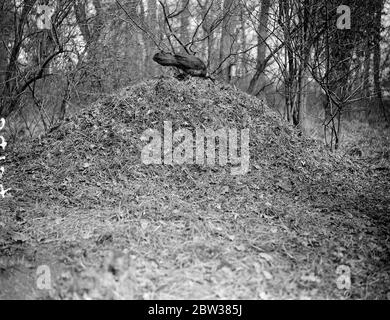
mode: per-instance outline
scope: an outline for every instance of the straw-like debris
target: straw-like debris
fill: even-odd
[[[177,80],[173,78],[158,78],[137,84],[99,101],[66,120],[59,128],[29,144],[12,148],[6,161],[7,175],[4,183],[13,189],[2,203],[2,221],[7,224],[0,244],[5,256],[15,252],[14,245],[18,244],[23,253],[34,248],[40,252],[33,260],[36,265],[50,259],[58,270],[55,289],[49,295],[56,298],[147,298],[225,298],[230,299],[384,297],[390,280],[384,268],[389,256],[389,247],[385,240],[387,236],[389,196],[386,192],[386,181],[380,180],[385,189],[373,191],[372,187],[377,181],[368,176],[368,172],[349,156],[332,155],[285,122],[262,101],[229,86],[202,79]],[[184,128],[195,134],[197,128],[207,128],[215,131],[221,128],[249,129],[249,147],[250,157],[248,171],[240,175],[230,174],[237,164],[228,159],[226,164],[193,163],[144,165],[141,155],[143,148],[151,141],[142,137],[147,129],[162,133],[166,122],[171,123],[173,133]],[[351,270],[353,285],[348,289],[337,287],[337,267],[346,265]],[[372,230],[373,222],[379,219],[381,223]],[[218,156],[222,144],[220,140],[217,146]]]

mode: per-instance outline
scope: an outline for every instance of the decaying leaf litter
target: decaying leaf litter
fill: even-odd
[[[251,299],[386,298],[389,289],[389,161],[379,174],[348,155],[332,154],[284,122],[261,101],[227,85],[200,79],[180,81],[173,78],[158,78],[133,85],[100,100],[65,121],[59,128],[29,144],[14,146],[9,152],[5,165],[8,171],[3,183],[13,189],[2,202],[0,221],[0,254],[7,259],[23,258],[24,263],[4,267],[0,297],[83,299],[105,298],[114,299]],[[194,129],[201,126],[216,130],[222,127],[250,128],[250,170],[246,175],[230,175],[231,166],[183,165],[143,165],[139,154],[146,143],[140,138],[145,130],[151,128],[163,132],[163,121],[172,121],[174,131],[180,128]],[[36,290],[34,279],[36,266],[49,265],[52,271],[53,289],[48,291]],[[351,271],[351,290],[340,289],[337,283],[339,266],[348,266]],[[27,280],[15,285],[11,285],[24,274]]]

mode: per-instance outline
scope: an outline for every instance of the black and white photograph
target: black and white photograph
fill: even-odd
[[[122,300],[143,301],[141,315],[153,318],[250,318],[245,303],[273,300],[390,300],[390,0],[0,0],[0,300]],[[179,302],[192,301],[186,308]]]

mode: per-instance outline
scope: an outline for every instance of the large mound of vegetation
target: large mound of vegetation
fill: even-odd
[[[226,179],[230,181],[249,180],[258,187],[266,185],[277,188],[277,185],[267,178],[277,176],[288,190],[299,186],[303,180],[314,179],[316,174],[325,175],[336,169],[336,159],[328,157],[326,150],[319,150],[313,142],[300,136],[298,132],[283,121],[261,101],[231,87],[202,80],[179,81],[173,78],[163,78],[148,81],[129,87],[114,95],[90,105],[81,113],[71,117],[66,122],[46,136],[20,148],[13,164],[21,167],[10,179],[18,191],[17,195],[50,201],[58,201],[62,204],[87,205],[116,204],[121,200],[122,188],[136,192],[140,186],[136,181],[148,181],[153,185],[155,180],[164,181],[173,189],[199,181],[204,182],[208,179]],[[163,133],[165,120],[171,122],[173,132],[185,128],[195,133],[197,128],[208,128],[216,131],[221,128],[249,129],[250,140],[249,149],[250,155],[249,172],[242,177],[234,177],[230,175],[232,165],[211,167],[206,163],[202,165],[143,165],[140,153],[147,143],[141,138],[146,129],[153,129]],[[319,163],[320,157],[326,160]]]
[[[70,118],[49,134],[26,145],[16,146],[9,152],[5,184],[13,189],[3,203],[2,211],[13,232],[24,235],[23,239],[5,238],[5,244],[17,241],[28,247],[37,247],[57,261],[67,261],[58,274],[56,291],[51,293],[53,297],[68,298],[123,298],[296,298],[385,297],[389,277],[385,268],[389,257],[388,234],[389,189],[384,177],[375,178],[349,155],[332,155],[283,121],[261,101],[230,86],[200,79],[180,81],[173,78],[159,78],[136,84],[97,102]],[[163,133],[164,121],[171,121],[174,131],[185,128],[193,132],[200,127],[216,130],[223,128],[249,129],[249,171],[241,175],[231,175],[232,164],[211,166],[204,164],[145,165],[141,160],[141,153],[147,142],[142,137],[145,130],[152,129]],[[336,286],[337,267],[347,265],[351,270],[353,285],[347,290]],[[119,250],[121,259],[112,249]]]

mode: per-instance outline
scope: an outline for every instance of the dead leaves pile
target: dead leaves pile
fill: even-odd
[[[67,120],[50,134],[29,144],[16,147],[9,154],[5,184],[13,188],[2,209],[11,217],[16,208],[23,207],[24,235],[30,243],[49,243],[54,246],[73,242],[78,249],[111,252],[106,255],[89,255],[78,269],[78,258],[68,264],[59,277],[55,297],[88,299],[101,298],[235,298],[239,299],[300,298],[371,298],[386,297],[389,281],[385,267],[389,257],[386,228],[375,223],[375,216],[389,213],[388,183],[380,193],[372,191],[376,182],[369,177],[364,166],[347,155],[333,155],[284,122],[261,101],[230,86],[200,79],[181,81],[171,78],[149,80],[127,88],[95,103]],[[216,130],[222,127],[250,128],[250,172],[242,176],[230,176],[229,165],[209,167],[205,165],[146,166],[141,163],[140,153],[145,143],[140,138],[144,130],[151,128],[163,132],[163,121],[172,121],[173,129],[205,127]],[[339,289],[337,281],[341,275],[337,271],[340,265],[349,267],[351,287]],[[39,212],[41,219],[32,219]]]

